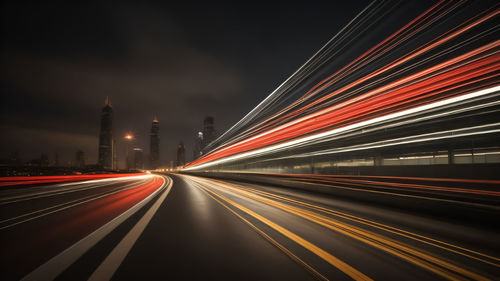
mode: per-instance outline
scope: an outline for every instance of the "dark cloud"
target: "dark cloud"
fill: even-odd
[[[77,149],[84,149],[90,163],[96,162],[100,112],[105,96],[111,97],[115,113],[114,132],[118,137],[130,130],[137,135],[136,145],[148,151],[148,136],[153,116],[158,115],[161,127],[161,157],[164,163],[173,158],[176,144],[182,139],[187,146],[189,158],[196,132],[201,129],[203,116],[214,115],[218,133],[222,133],[273,90],[367,4],[363,1],[350,3],[346,6],[331,5],[325,8],[324,3],[247,4],[179,3],[125,3],[104,1],[83,4],[35,2],[31,3],[7,2],[3,4],[2,46],[1,55],[2,71],[1,86],[2,96],[1,119],[2,139],[1,158],[17,148],[25,158],[35,157],[42,152],[61,154],[69,160]]]

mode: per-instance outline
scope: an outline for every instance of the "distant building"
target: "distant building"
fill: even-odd
[[[159,133],[159,122],[156,117],[155,117],[152,123],[150,138],[150,163],[151,169],[156,169],[158,168],[160,164],[159,159],[159,144],[160,140]]]
[[[40,167],[47,167],[49,166],[49,162],[48,155],[44,153],[42,153],[40,159]]]
[[[22,165],[22,159],[21,159],[19,150],[16,149],[16,150],[12,152],[10,156],[8,161],[8,165],[14,166],[18,166]]]
[[[185,164],[185,147],[182,141],[181,141],[178,146],[177,153],[177,159],[176,166],[184,166]]]
[[[129,170],[134,169],[135,167],[134,155],[134,151],[132,147],[128,146],[126,148],[126,169]]]
[[[133,149],[134,153],[133,169],[143,169],[143,149],[139,148],[135,148]]]
[[[118,169],[118,165],[116,149],[116,141],[117,140],[113,139],[112,144],[112,168],[113,170],[117,170]]]
[[[98,163],[101,166],[106,169],[113,169],[113,147],[112,124],[113,110],[110,101],[106,96],[105,105],[102,110],[101,117],[101,124],[99,140]]]
[[[54,159],[54,166],[58,167],[60,166],[59,155],[56,151]]]
[[[202,132],[198,132],[197,136],[196,136],[193,153],[193,160],[195,160],[201,156],[201,152],[203,147],[202,148],[203,142],[203,134]]]
[[[75,166],[78,167],[83,168],[85,165],[85,155],[83,151],[81,150],[77,150],[75,160]]]
[[[215,140],[214,117],[208,116],[204,119],[203,136],[202,145],[202,149],[204,148],[214,140]]]

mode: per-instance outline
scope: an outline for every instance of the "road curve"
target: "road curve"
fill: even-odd
[[[271,240],[285,248],[284,253],[288,251],[294,254],[293,258],[314,276],[321,279],[342,280],[492,280],[499,278],[500,269],[498,230],[494,229],[463,224],[459,221],[434,217],[378,204],[374,204],[322,194],[266,185],[232,182],[183,175],[183,179],[204,192],[249,225],[256,228]],[[490,219],[494,219],[498,213],[497,208],[496,215],[493,211]],[[391,200],[392,195],[388,195],[386,200]]]
[[[103,234],[112,230],[119,225],[118,221],[128,218],[165,188],[171,180],[158,176],[144,175],[107,179],[93,180],[80,182],[49,184],[24,188],[13,187],[0,189],[0,240],[2,245],[1,262],[2,280],[18,280],[22,278],[36,280],[53,280],[73,259],[78,259],[82,251],[86,251],[102,238]],[[75,245],[85,240],[79,250],[75,250]],[[57,266],[50,266],[51,259],[57,261]],[[66,251],[70,253],[57,258]]]
[[[286,280],[496,280],[500,274],[500,246],[498,230],[487,226],[469,225],[457,220],[440,218],[398,208],[298,189],[175,174],[166,176],[140,176],[67,183],[46,184],[41,186],[22,188],[5,188],[0,191],[0,240],[2,244],[1,269],[3,280]]]

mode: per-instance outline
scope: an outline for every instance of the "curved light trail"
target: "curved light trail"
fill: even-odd
[[[440,1],[403,26],[395,29],[392,34],[342,66],[336,59],[341,50],[357,45],[358,32],[368,32],[384,26],[384,18],[376,16],[386,15],[388,7],[376,2],[362,12],[287,80],[241,120],[205,149],[206,154],[183,167],[186,171],[218,169],[228,165],[243,164],[257,157],[253,162],[310,157],[335,153],[351,153],[390,146],[403,146],[417,143],[430,146],[437,141],[459,140],[475,137],[495,139],[500,132],[496,123],[490,120],[499,115],[498,101],[500,66],[500,26],[498,22],[499,4]],[[453,122],[452,117],[462,118],[458,112],[472,117],[475,121],[468,125],[447,127]],[[355,145],[347,146],[338,144],[339,138],[348,143],[356,138]],[[386,134],[387,128],[395,129],[400,128],[398,133]],[[470,12],[470,4],[476,8],[474,13]],[[429,131],[429,121],[436,125]],[[327,69],[337,69],[329,74]]]

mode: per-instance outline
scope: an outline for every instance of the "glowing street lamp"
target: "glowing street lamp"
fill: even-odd
[[[126,141],[126,145],[125,150],[126,148],[126,157],[125,161],[126,163],[126,167],[128,170],[131,164],[130,161],[132,160],[130,159],[131,155],[130,156],[131,145],[134,139],[134,135],[131,133],[126,133],[124,137],[125,141]]]

